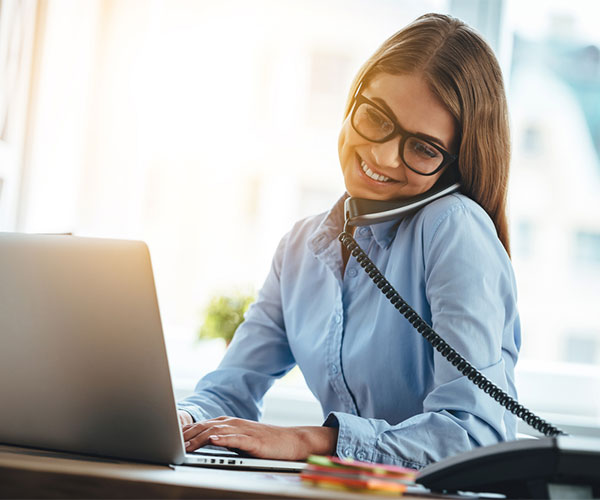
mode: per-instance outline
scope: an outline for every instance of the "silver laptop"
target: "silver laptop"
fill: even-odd
[[[0,402],[0,443],[161,464],[185,464],[270,470],[301,470],[305,463],[255,459],[213,449],[189,454],[185,453],[171,382],[149,252],[144,242],[54,235],[32,235],[0,233]]]

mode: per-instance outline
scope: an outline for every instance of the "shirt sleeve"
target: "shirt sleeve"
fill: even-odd
[[[496,385],[516,398],[513,380],[513,371],[520,343],[520,332],[516,307],[516,288],[509,258],[497,237],[494,226],[489,218],[468,208],[462,202],[454,205],[423,230],[425,293],[430,305],[434,330],[459,353]],[[331,412],[323,425],[339,427],[336,454],[374,462],[397,464],[418,469],[432,462],[473,448],[516,438],[516,420],[502,407],[465,377],[437,351],[433,350],[433,384],[423,403],[423,412],[394,425],[380,419],[361,417],[340,412]]]
[[[178,403],[178,409],[184,410],[191,414],[194,422],[226,415],[258,421],[262,412],[262,400],[265,393],[271,386],[276,378],[283,376],[296,364],[288,344],[281,305],[280,280],[280,273],[287,240],[287,234],[280,243],[275,254],[269,274],[255,301],[246,312],[244,322],[238,327],[222,361],[216,370],[203,377],[198,383],[193,394]]]

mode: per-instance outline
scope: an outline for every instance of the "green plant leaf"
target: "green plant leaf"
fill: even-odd
[[[255,299],[254,294],[244,293],[237,292],[237,293],[215,295],[210,300],[204,311],[204,318],[203,323],[198,332],[198,338],[203,339],[223,338],[228,345],[230,343],[236,330],[244,320],[244,315],[250,305]]]

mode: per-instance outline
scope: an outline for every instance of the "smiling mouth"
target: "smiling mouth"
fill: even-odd
[[[360,166],[362,170],[369,178],[379,182],[387,183],[390,182],[397,182],[392,179],[383,175],[378,174],[372,171],[366,164],[364,160],[360,159]]]

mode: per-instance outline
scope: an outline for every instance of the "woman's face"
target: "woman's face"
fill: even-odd
[[[425,192],[430,189],[441,175],[443,170],[431,176],[423,176],[407,168],[399,155],[400,135],[384,143],[374,143],[360,136],[351,125],[351,112],[343,123],[338,144],[339,156],[347,192],[354,197],[378,200],[387,200],[409,198]],[[383,73],[373,78],[367,87],[361,89],[361,94],[381,107],[405,130],[411,133],[425,135],[448,152],[455,154],[456,123],[453,117],[443,104],[431,91],[420,75],[394,75]],[[373,172],[380,179],[384,176],[385,180],[373,180]],[[368,168],[371,176],[367,175]]]

